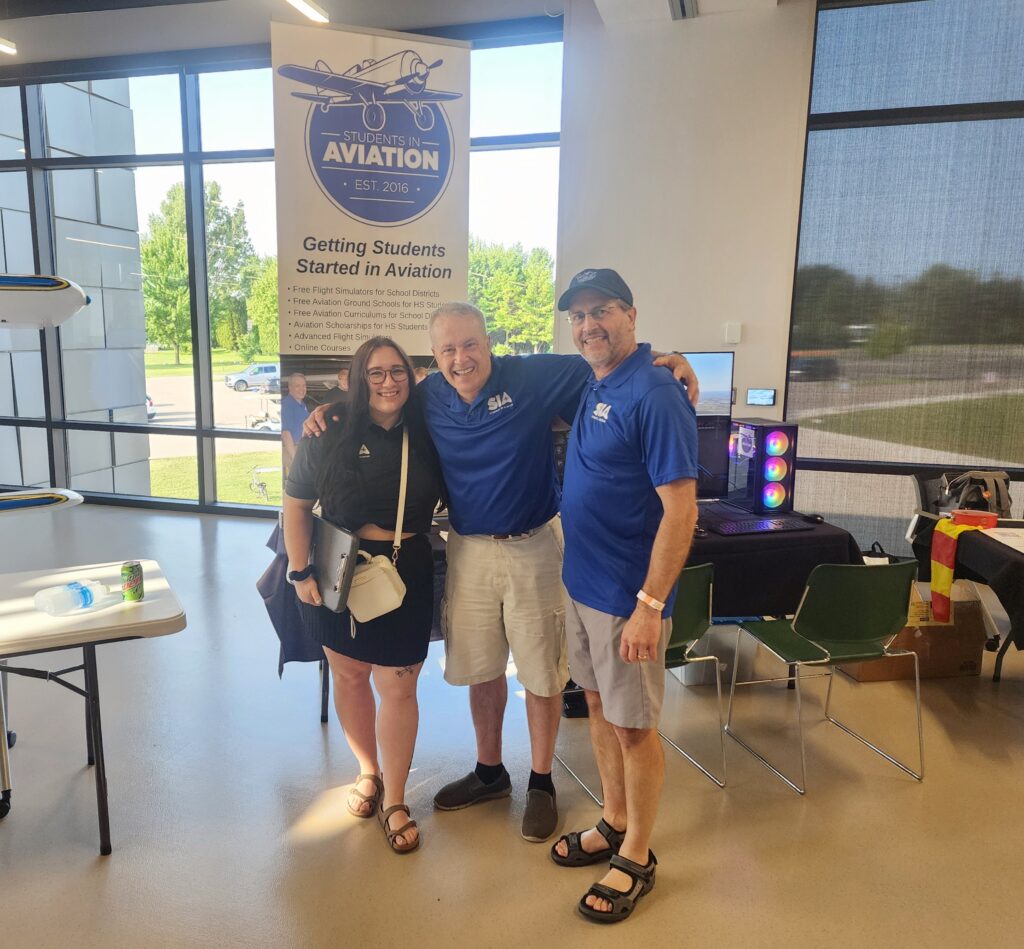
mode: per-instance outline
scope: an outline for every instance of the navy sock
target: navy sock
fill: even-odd
[[[478,761],[475,769],[475,773],[480,780],[485,784],[490,784],[499,779],[505,773],[505,769],[502,763],[495,765],[484,765]]]
[[[544,773],[540,773],[531,770],[528,786],[528,790],[541,790],[553,795],[555,791],[550,772]]]

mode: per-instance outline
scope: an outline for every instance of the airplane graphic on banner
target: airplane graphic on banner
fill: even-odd
[[[363,124],[368,132],[380,132],[388,121],[384,105],[395,103],[404,105],[410,112],[418,129],[426,133],[435,126],[435,113],[429,103],[458,99],[463,94],[427,89],[426,85],[431,71],[444,63],[441,58],[428,65],[414,50],[404,50],[380,60],[366,59],[342,73],[333,72],[323,60],[318,60],[314,68],[290,64],[279,67],[279,75],[315,88],[315,92],[292,92],[292,96],[318,104],[323,112],[339,107],[361,106]]]

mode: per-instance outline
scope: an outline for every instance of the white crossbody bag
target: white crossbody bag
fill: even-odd
[[[381,555],[371,556],[361,550],[358,555],[365,561],[356,565],[346,605],[356,621],[364,623],[397,609],[402,604],[406,591],[405,585],[398,573],[396,566],[401,546],[407,483],[409,446],[408,428],[403,429],[401,478],[392,555],[390,559]]]

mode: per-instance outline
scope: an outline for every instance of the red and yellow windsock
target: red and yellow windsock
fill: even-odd
[[[943,518],[937,522],[932,537],[930,558],[931,562],[931,594],[932,614],[935,621],[944,623],[950,621],[950,597],[953,580],[958,537],[962,532],[981,529],[976,525],[955,525],[951,520]]]

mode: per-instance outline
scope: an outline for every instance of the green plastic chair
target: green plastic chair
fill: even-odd
[[[791,621],[786,619],[744,622],[737,631],[737,660],[734,664],[725,732],[797,793],[806,793],[806,766],[802,716],[801,669],[806,666],[827,667],[830,678],[824,711],[825,718],[917,780],[923,780],[924,758],[918,655],[908,650],[891,651],[888,647],[907,621],[911,587],[918,567],[914,560],[879,566],[841,565],[818,565],[811,574],[797,613]],[[913,656],[919,753],[918,771],[913,770],[829,714],[835,667],[843,664],[907,655]],[[781,680],[792,680],[796,690],[801,769],[801,784],[796,783],[736,734],[731,720],[736,686]],[[787,676],[736,683],[741,631],[745,631],[790,669]]]
[[[713,663],[717,693],[722,762],[721,778],[693,757],[659,729],[660,736],[675,750],[717,785],[724,788],[726,784],[726,760],[722,697],[721,669],[718,657],[713,655],[695,656],[691,652],[710,627],[713,578],[713,564],[703,564],[683,569],[678,584],[678,592],[672,615],[673,626],[670,641],[666,650],[666,670],[704,662]]]
[[[659,730],[659,735],[681,755],[720,787],[724,787],[726,779],[721,673],[718,659],[714,656],[692,656],[692,650],[709,628],[712,591],[713,564],[705,564],[683,569],[679,579],[672,618],[673,626],[669,644],[666,648],[666,670],[698,662],[714,662],[718,695],[719,731],[722,747],[722,778],[718,777],[667,736]],[[598,806],[603,806],[603,801],[557,752],[554,757],[577,782]]]

